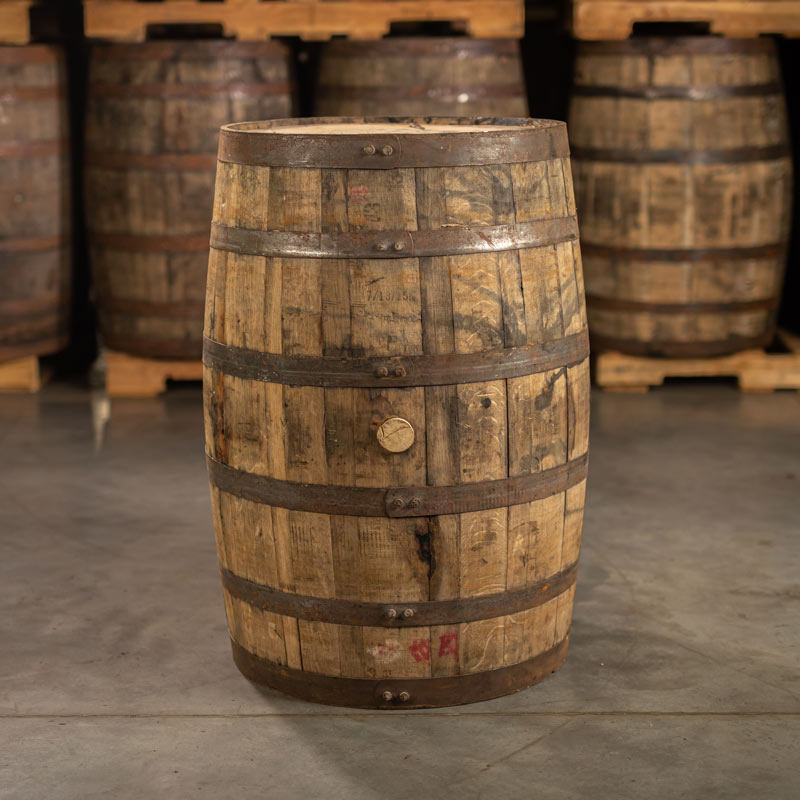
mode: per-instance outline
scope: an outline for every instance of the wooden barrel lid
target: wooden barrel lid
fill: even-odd
[[[388,117],[320,117],[234,123],[221,128],[219,161],[257,166],[330,168],[382,169],[503,164],[541,161],[567,157],[569,153],[565,123],[545,119],[433,117],[408,118]]]

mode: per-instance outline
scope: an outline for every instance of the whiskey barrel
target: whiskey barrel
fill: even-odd
[[[584,500],[588,441],[588,348],[577,232],[565,124],[543,120],[332,118],[226,125],[221,136],[209,270],[204,351],[206,444],[218,549],[235,662],[247,677],[290,694],[325,703],[359,707],[402,708],[459,704],[509,693],[533,684],[557,669],[566,657]]]
[[[67,345],[71,280],[70,231],[71,225],[65,66],[61,50],[57,46],[0,46],[0,361],[51,353]]]
[[[673,39],[643,38],[624,41],[579,44],[570,128],[576,196],[581,222],[588,314],[593,343],[600,349],[670,356],[711,356],[767,344],[774,334],[789,228],[791,173],[785,109],[773,43],[764,39],[738,40],[692,37]]]
[[[86,203],[95,290],[102,335],[107,347],[141,356],[201,359],[202,323],[210,221],[219,127],[228,121],[288,116],[291,104],[287,47],[275,42],[239,42],[221,41],[159,41],[141,44],[95,46],[91,52],[87,144]]]
[[[334,40],[323,46],[316,97],[315,113],[319,115],[423,115],[527,116],[528,108],[517,39],[472,39],[461,37],[399,37],[373,41]]]

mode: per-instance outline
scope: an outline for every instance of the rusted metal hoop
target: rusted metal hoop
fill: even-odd
[[[679,99],[702,100],[747,97],[760,97],[772,95],[781,95],[783,89],[778,81],[761,84],[726,86],[624,86],[602,85],[575,85],[572,89],[572,96],[593,97],[658,99]]]
[[[721,340],[686,342],[667,340],[659,340],[645,341],[594,334],[591,335],[592,346],[597,352],[614,351],[645,356],[657,355],[678,358],[700,358],[730,354],[744,350],[761,348],[769,345],[774,336],[773,325],[769,324],[767,333],[754,337],[731,336],[727,339]],[[774,311],[771,317],[774,323]]]
[[[506,164],[552,160],[567,157],[569,150],[565,123],[550,120],[454,117],[329,117],[325,118],[300,118],[241,123],[222,126],[220,138],[219,161],[257,166],[346,169],[381,169]],[[446,124],[453,127],[453,133],[361,133],[343,134],[266,132],[288,127],[328,124],[366,124],[371,123],[409,125]],[[457,133],[459,125],[484,126],[486,130]],[[513,126],[512,130],[492,130],[497,126]]]
[[[141,252],[205,252],[209,249],[207,235],[164,235],[114,234],[95,232],[90,232],[90,242],[91,246],[114,250]]]
[[[591,295],[586,295],[587,306],[593,309],[629,312],[634,313],[644,312],[651,313],[684,314],[717,313],[741,313],[749,311],[777,309],[780,301],[780,297],[773,297],[749,301],[709,302],[663,303],[647,301],[637,301]]]
[[[533,585],[490,595],[449,600],[379,603],[315,597],[286,592],[248,580],[226,569],[221,569],[223,587],[232,596],[256,608],[278,614],[304,620],[351,626],[397,628],[456,624],[505,616],[540,606],[561,595],[575,584],[577,576],[577,562],[564,570]]]
[[[594,244],[583,240],[580,245],[583,257],[599,257],[629,261],[662,262],[748,260],[781,257],[785,254],[786,247],[785,243],[780,243],[748,247],[704,248],[629,248]]]
[[[293,510],[351,516],[406,518],[479,511],[536,501],[570,489],[586,479],[588,470],[588,452],[566,463],[527,475],[487,481],[443,486],[423,486],[398,488],[356,487],[302,483],[263,476],[229,466],[206,454],[209,477],[212,484],[220,490],[250,501]]]
[[[318,703],[361,708],[404,709],[458,705],[490,699],[524,689],[543,680],[563,665],[567,655],[569,634],[553,647],[529,660],[492,670],[435,678],[420,678],[375,680],[328,676],[280,665],[257,656],[231,639],[234,662],[243,675],[254,682],[265,685],[289,695]],[[405,692],[407,700],[400,698]]]
[[[575,240],[578,236],[578,227],[575,215],[554,219],[504,225],[473,227],[451,227],[432,230],[400,231],[362,231],[329,233],[255,230],[212,223],[211,248],[242,254],[279,257],[335,258],[402,258],[467,254],[535,248]]]
[[[572,145],[572,155],[576,160],[638,164],[645,163],[708,164],[740,163],[775,160],[790,156],[790,151],[787,143],[758,147],[750,146],[737,148],[715,149],[662,149],[657,150],[617,148],[601,148]]]
[[[295,87],[288,81],[253,83],[222,81],[198,83],[124,84],[94,83],[91,87],[92,97],[175,99],[256,98],[275,96],[280,97],[291,93]]]
[[[239,378],[291,385],[322,386],[332,388],[354,388],[450,385],[520,377],[552,369],[573,366],[585,360],[589,354],[588,334],[585,330],[550,342],[510,348],[467,353],[435,354],[363,358],[316,357],[269,353],[223,344],[204,336],[203,362],[210,369]]]

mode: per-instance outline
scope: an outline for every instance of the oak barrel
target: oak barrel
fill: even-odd
[[[734,40],[707,37],[651,38],[579,44],[570,120],[570,133],[577,204],[581,220],[588,314],[594,346],[635,354],[675,356],[712,356],[767,344],[774,334],[789,228],[791,172],[784,101],[773,43],[764,39]]]
[[[566,657],[583,510],[588,446],[588,348],[577,228],[564,123],[521,119],[408,119],[323,118],[229,125],[222,129],[210,254],[204,350],[206,444],[216,534],[235,662],[248,678],[305,699],[344,706],[399,708],[460,704],[512,692],[539,681],[559,667]]]
[[[373,41],[333,40],[323,46],[316,95],[315,114],[320,115],[425,115],[528,116],[528,107],[519,51],[519,42],[514,39],[474,39],[462,37],[398,37]]]
[[[105,344],[112,349],[147,357],[201,359],[202,323],[210,221],[219,127],[229,121],[286,116],[292,111],[288,50],[281,42],[183,41],[93,46],[91,55],[87,139],[86,202],[93,272],[101,330]]]
[[[66,105],[66,75],[62,50],[53,46],[0,46],[0,230],[0,361],[55,352],[67,344],[71,278],[71,221],[68,119]]]

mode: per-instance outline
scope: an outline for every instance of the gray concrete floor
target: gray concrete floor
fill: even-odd
[[[81,798],[354,799],[457,798],[792,798],[800,798],[800,401],[797,394],[743,395],[727,385],[686,384],[666,387],[644,396],[594,393],[590,483],[571,649],[565,668],[539,686],[507,698],[453,709],[401,713],[356,711],[312,705],[255,688],[237,673],[230,656],[215,557],[203,457],[200,393],[198,387],[178,387],[156,401],[114,401],[103,445],[97,449],[89,392],[54,384],[37,396],[0,396],[0,797],[27,800]]]

